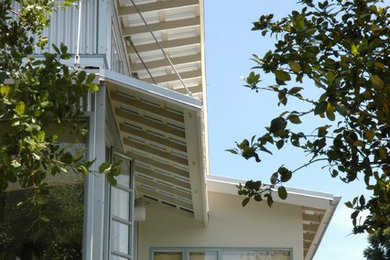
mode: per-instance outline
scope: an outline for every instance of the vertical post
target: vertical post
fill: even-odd
[[[83,232],[83,260],[105,259],[103,253],[104,243],[105,211],[105,192],[106,188],[105,183],[105,175],[99,174],[98,171],[99,165],[105,161],[105,126],[106,92],[105,82],[100,85],[99,91],[93,97],[92,111],[89,123],[88,154],[88,160],[95,160],[95,161],[91,168],[91,171],[86,178],[85,185],[84,223]]]

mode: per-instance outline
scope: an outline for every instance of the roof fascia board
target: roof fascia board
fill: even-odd
[[[205,157],[206,163],[205,161],[207,175],[208,174],[210,173],[209,153],[209,149],[208,126],[208,110],[207,93],[206,86],[207,88],[206,79],[206,69],[205,60],[206,62],[205,53],[205,25],[204,6],[204,2],[203,0],[199,0],[200,14],[200,34],[201,40],[200,38],[201,57],[202,85],[202,95],[204,104],[203,108],[204,126],[203,135],[205,146]]]
[[[200,111],[202,107],[202,101],[198,99],[170,90],[148,83],[144,81],[133,78],[110,70],[104,69],[100,69],[99,73],[100,81],[107,81],[112,82],[118,85],[153,96],[158,97],[164,100],[175,104],[187,109],[194,111]]]
[[[316,235],[314,239],[306,256],[306,260],[310,260],[314,257],[319,246],[333,216],[338,205],[341,199],[341,197],[334,197],[334,202],[333,200],[331,204],[329,210],[326,211],[324,216],[316,233]]]
[[[330,201],[333,201],[334,199],[333,195],[326,193],[317,192],[295,189],[287,188],[288,194],[288,198],[285,200],[280,199],[278,196],[274,196],[274,201],[276,202],[289,204],[307,207],[312,207],[326,209],[330,208]],[[240,183],[244,183],[246,181],[227,178],[216,176],[212,176],[208,175],[207,186],[209,191],[223,193],[227,194],[236,195],[238,190],[236,186]]]

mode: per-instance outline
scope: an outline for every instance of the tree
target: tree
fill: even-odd
[[[49,25],[49,18],[57,6],[62,8],[74,1],[20,0],[6,0],[0,2],[0,142],[0,194],[6,190],[9,184],[17,182],[22,189],[30,189],[33,193],[28,199],[33,205],[39,219],[45,221],[50,220],[44,212],[49,197],[47,176],[54,176],[67,172],[86,175],[93,162],[84,160],[83,150],[76,154],[59,145],[58,138],[62,133],[57,126],[55,134],[49,131],[50,127],[54,125],[60,126],[64,131],[71,131],[75,143],[87,133],[87,127],[79,101],[89,92],[93,93],[98,90],[98,86],[93,83],[95,76],[75,67],[71,68],[61,63],[61,61],[71,58],[66,46],[53,46],[55,53],[44,53],[43,58],[35,58],[31,56],[35,48],[44,48],[48,41],[42,34],[42,30]],[[100,166],[100,171],[105,173],[110,181],[115,184],[114,176],[120,173],[116,165],[105,163]]]
[[[373,0],[341,0],[323,1],[301,0],[303,7],[302,11],[292,11],[290,15],[274,22],[273,15],[262,15],[253,25],[252,30],[261,32],[263,36],[269,34],[277,38],[274,49],[267,52],[263,57],[253,56],[253,60],[256,64],[249,76],[245,78],[246,86],[257,92],[262,90],[274,92],[277,96],[279,101],[278,105],[288,107],[288,101],[294,99],[302,104],[299,110],[287,110],[273,119],[263,135],[236,143],[236,148],[227,150],[248,159],[253,158],[260,163],[262,152],[271,153],[271,146],[281,150],[289,144],[307,153],[309,159],[296,169],[290,169],[282,164],[271,177],[269,186],[259,181],[249,181],[239,187],[238,193],[244,196],[243,205],[247,204],[251,198],[257,201],[266,200],[270,206],[273,202],[272,190],[277,188],[279,197],[285,199],[288,195],[283,185],[292,178],[295,173],[304,167],[320,162],[325,162],[333,179],[338,176],[344,182],[348,183],[360,178],[364,180],[367,190],[372,191],[372,196],[367,200],[362,194],[345,204],[354,210],[351,216],[354,227],[354,233],[374,233],[380,230],[390,230],[390,159],[389,155],[390,119],[390,19],[389,8],[381,6],[381,2]],[[259,71],[274,74],[276,85],[262,86]],[[319,124],[304,132],[298,125],[319,117]],[[300,86],[304,81],[311,83],[316,90],[314,95],[307,95],[304,88]],[[368,217],[360,221],[362,211],[368,211]],[[290,82],[297,82],[292,87]]]
[[[372,260],[389,260],[390,258],[390,231],[384,232],[382,230],[378,230],[372,234],[370,234],[368,239],[370,244],[368,248],[364,250],[364,255],[367,259]]]

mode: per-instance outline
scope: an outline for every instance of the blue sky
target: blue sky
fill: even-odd
[[[234,148],[234,142],[264,133],[264,127],[269,125],[270,121],[287,108],[277,107],[277,100],[274,94],[262,92],[256,93],[243,86],[242,76],[247,76],[254,64],[250,59],[254,52],[260,56],[272,48],[276,38],[263,38],[259,32],[251,32],[252,22],[256,20],[263,14],[274,13],[277,18],[288,14],[292,10],[301,8],[295,1],[279,0],[268,1],[262,0],[226,1],[204,0],[205,4],[206,68],[207,75],[209,128],[210,170],[211,174],[247,179],[260,179],[268,181],[270,174],[282,164],[292,168],[301,164],[306,158],[304,154],[298,150],[290,149],[276,153],[272,156],[264,156],[263,161],[259,164],[228,153],[225,149]],[[349,200],[364,191],[364,185],[358,182],[350,184],[344,184],[338,178],[332,179],[326,169],[322,169],[320,164],[312,167],[306,168],[294,175],[293,180],[286,185],[293,187],[326,192],[343,197],[317,252],[314,260],[364,259],[362,253],[367,244],[365,235],[351,235],[352,225],[349,217],[351,213],[344,205],[345,201]],[[263,84],[273,84],[273,76],[266,76],[262,74]],[[307,82],[304,86],[310,90],[314,87]],[[314,131],[315,125],[304,125]]]

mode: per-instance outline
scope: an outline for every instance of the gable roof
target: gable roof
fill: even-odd
[[[309,260],[313,258],[317,249],[335,211],[341,198],[339,197],[335,197],[331,194],[327,193],[311,191],[293,188],[287,188],[288,196],[286,200],[282,200],[275,194],[273,198],[275,203],[283,203],[301,207],[302,215],[302,231],[303,247],[305,260]],[[238,196],[237,190],[237,185],[245,183],[247,180],[208,175],[207,178],[207,187],[208,191],[229,194]]]

